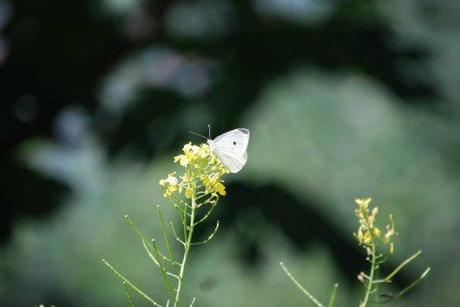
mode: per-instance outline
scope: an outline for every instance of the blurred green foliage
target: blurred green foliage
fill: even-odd
[[[457,236],[460,230],[460,154],[458,85],[460,80],[459,50],[460,7],[456,1],[273,0],[172,2],[121,0],[46,2],[0,0],[0,75],[2,110],[0,117],[2,145],[1,193],[2,211],[0,259],[0,302],[2,306],[31,306],[39,304],[63,306],[126,306],[122,285],[99,261],[106,257],[127,276],[159,299],[165,294],[159,273],[151,266],[135,236],[121,219],[127,212],[152,238],[161,236],[154,212],[155,205],[164,203],[157,181],[175,168],[171,160],[185,141],[200,142],[188,130],[206,133],[206,124],[211,123],[213,135],[240,126],[251,129],[248,164],[240,174],[229,178],[228,194],[212,219],[221,219],[221,228],[211,243],[192,252],[185,295],[198,297],[197,306],[300,306],[308,303],[286,278],[277,263],[283,260],[307,288],[324,300],[335,282],[339,282],[338,306],[355,306],[359,292],[355,278],[365,264],[352,236],[355,226],[353,198],[372,195],[383,215],[393,213],[399,234],[394,265],[419,248],[423,250],[422,260],[407,268],[393,286],[401,288],[428,264],[433,268],[430,278],[403,300],[388,305],[399,306],[457,306],[460,265],[455,261],[460,252]]]

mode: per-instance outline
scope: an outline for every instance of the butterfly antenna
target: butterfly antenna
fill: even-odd
[[[199,136],[205,139],[209,139],[208,138],[198,133],[194,132],[190,130],[189,129],[189,133]]]
[[[211,127],[209,123],[208,126],[208,139],[211,139]]]

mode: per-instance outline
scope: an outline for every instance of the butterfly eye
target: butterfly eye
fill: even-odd
[[[233,140],[233,145],[234,145],[238,144],[234,141]]]

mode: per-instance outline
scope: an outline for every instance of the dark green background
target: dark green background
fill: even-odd
[[[176,168],[171,159],[187,141],[202,142],[188,133],[189,129],[206,135],[209,122],[214,136],[236,127],[250,128],[249,160],[242,172],[227,177],[227,194],[212,219],[197,235],[204,238],[217,219],[222,224],[214,240],[193,250],[187,272],[186,297],[197,296],[197,306],[311,306],[280,270],[278,263],[283,260],[307,288],[324,301],[335,281],[339,283],[338,306],[357,306],[361,289],[355,276],[366,267],[363,254],[351,234],[358,227],[353,214],[355,197],[372,196],[383,217],[393,212],[399,234],[395,253],[388,263],[390,268],[420,248],[424,255],[405,270],[388,292],[405,286],[429,265],[433,268],[428,280],[402,300],[388,303],[392,306],[456,306],[460,304],[459,282],[460,182],[459,86],[460,82],[460,4],[456,1],[252,0],[146,1],[138,0],[26,0],[0,1],[0,138],[1,142],[0,197],[0,302],[2,306],[31,306],[41,304],[63,306],[126,306],[122,285],[99,261],[105,257],[159,301],[166,296],[160,276],[121,217],[127,212],[151,238],[160,234],[153,206],[162,204],[169,219],[173,219],[157,181]]]

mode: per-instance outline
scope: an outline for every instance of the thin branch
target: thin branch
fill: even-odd
[[[336,295],[338,287],[338,286],[337,282],[336,285],[335,283],[331,292],[327,306],[328,307],[333,307],[335,305]]]
[[[183,219],[185,215],[190,216],[185,212],[187,211],[185,211],[177,205],[178,204],[173,203],[173,207],[180,213],[179,215],[181,219],[181,221],[185,221]]]
[[[161,305],[155,301],[141,290],[132,283],[125,277],[120,273],[110,264],[104,259],[102,259],[102,262],[117,276],[124,282],[128,285],[139,294],[152,304],[157,307],[162,307],[162,305]]]
[[[197,204],[197,208],[201,208],[203,206],[207,204],[213,205],[217,202],[219,198],[216,194],[212,193],[208,198],[199,204]],[[199,198],[201,198],[205,196],[209,195],[209,193],[206,193]]]
[[[184,206],[184,214],[182,220],[183,232],[184,238],[183,240],[184,244],[183,244],[185,247],[185,243],[187,236],[187,222],[188,206]],[[194,209],[190,209],[191,211],[192,213]],[[190,219],[190,216],[189,217]]]
[[[211,205],[211,207],[202,218],[195,223],[195,226],[199,224],[208,218],[209,216],[212,212],[216,206],[215,205]]]
[[[204,244],[208,242],[213,238],[217,231],[219,227],[219,221],[217,221],[216,225],[212,233],[210,234],[206,240],[199,242],[190,243],[193,245],[199,245]]]
[[[280,262],[280,265],[286,274],[292,281],[306,296],[309,299],[316,305],[319,307],[324,307],[324,305],[322,304],[311,294],[298,282],[286,267],[283,262]]]
[[[363,302],[358,306],[363,307],[367,306],[367,304],[369,300],[371,294],[375,292],[374,281],[374,279],[376,271],[376,256],[375,258],[376,251],[376,247],[374,241],[372,241],[371,246],[371,250],[369,254],[371,258],[370,260],[371,264],[370,271],[368,279],[368,282],[366,287]]]
[[[383,280],[390,281],[392,277],[393,277],[404,267],[420,255],[422,252],[423,251],[419,250],[400,264],[396,269],[383,279]]]
[[[161,268],[161,266],[158,260],[151,252],[147,243],[145,239],[142,239],[142,244],[144,249],[148,255],[155,264],[157,267]]]
[[[183,241],[178,237],[173,224],[171,221],[170,225],[171,223],[172,230],[175,237],[177,241],[178,241],[184,246],[185,246],[185,242]]]
[[[200,196],[196,197],[196,201],[198,201],[208,195],[210,194],[206,191],[199,191],[201,192],[197,192],[197,195],[201,194]]]
[[[166,274],[174,278],[179,279],[181,278],[179,276],[168,271],[167,273],[166,271]]]
[[[159,269],[162,274],[163,279],[166,287],[172,294],[174,294],[174,290],[166,274],[166,270],[162,263],[161,264],[161,259],[166,257],[160,255],[158,248],[154,239],[150,245],[143,234],[129,217],[128,215],[125,215],[125,219],[127,220],[129,224],[139,236],[142,242],[143,247],[148,255],[155,264]],[[152,254],[151,250],[152,250],[155,255]]]
[[[159,205],[157,205],[157,212],[159,217],[161,228],[163,235],[166,247],[168,252],[169,257],[172,261],[176,260],[174,258],[174,256],[170,247],[168,235],[167,234],[165,225],[163,217]]]
[[[130,306],[131,307],[135,307],[135,305],[133,301],[129,292],[129,290],[125,281],[122,282],[122,283],[125,290],[125,294],[127,298],[128,302],[128,303]]]
[[[417,285],[427,276],[431,269],[429,266],[420,276],[419,278],[418,278],[408,286],[401,291],[393,297],[395,298],[399,297],[403,295],[409,291]]]
[[[153,240],[152,243],[153,249],[155,253],[159,263],[159,268],[161,272],[166,286],[171,293],[172,294],[174,294],[174,290],[167,276],[166,272],[167,272],[163,265],[160,262],[160,255],[159,255],[155,240]]]
[[[153,245],[152,247],[145,238],[143,234],[134,223],[127,214],[124,217],[127,222],[131,227],[138,235],[139,236],[142,243],[143,247],[153,262],[159,267],[160,267],[160,263],[158,261],[152,254],[150,250],[151,249],[153,249]]]
[[[190,229],[189,231],[184,238],[186,241],[184,244],[184,255],[183,253],[182,261],[180,267],[179,277],[176,290],[176,295],[174,301],[174,307],[177,307],[179,303],[182,285],[183,280],[185,271],[185,267],[191,246],[192,238],[194,229],[195,207],[196,209],[195,203],[196,205],[195,198],[195,193],[194,191],[191,200],[192,207],[191,212],[191,216],[189,221],[190,225]]]

